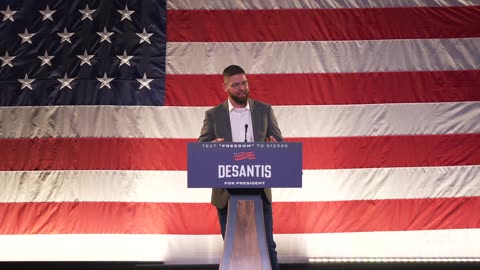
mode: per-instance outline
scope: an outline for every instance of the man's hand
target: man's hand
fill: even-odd
[[[265,141],[268,142],[277,142],[277,140],[272,136],[268,137],[267,137]]]
[[[215,139],[211,142],[223,142],[224,140],[224,138],[218,138],[216,139]]]

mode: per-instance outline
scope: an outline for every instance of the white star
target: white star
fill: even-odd
[[[146,28],[143,28],[143,32],[141,33],[136,33],[140,38],[139,44],[143,43],[144,41],[150,44],[151,44],[149,38],[154,34],[152,33],[147,33],[145,29]]]
[[[62,88],[67,87],[70,89],[72,89],[72,86],[69,84],[76,78],[68,78],[66,72],[63,79],[57,79],[57,80],[62,83],[61,84],[60,89],[64,89]]]
[[[93,55],[88,55],[87,51],[85,50],[83,55],[77,55],[77,57],[81,59],[81,63],[80,66],[84,65],[82,64],[87,64],[91,66],[90,60],[95,56]]]
[[[3,11],[0,11],[4,16],[2,21],[6,21],[8,19],[12,21],[13,22],[14,20],[13,15],[18,11],[14,11],[10,10],[9,4],[8,6],[7,4],[7,9]]]
[[[151,89],[149,85],[150,82],[154,80],[153,79],[149,79],[147,78],[145,72],[144,75],[142,79],[137,79],[137,80],[140,84],[140,88],[138,89],[142,89],[144,87],[148,88],[150,91]]]
[[[130,66],[130,62],[129,64],[130,59],[134,56],[129,56],[127,55],[126,50],[124,50],[123,55],[117,55],[117,59],[118,58],[120,59],[120,63],[119,66],[123,66],[121,65],[125,64],[129,66]]]
[[[47,19],[51,20],[52,21],[53,21],[53,17],[51,16],[57,11],[55,10],[51,10],[50,11],[49,6],[48,3],[45,10],[40,10],[40,12],[43,16],[42,21],[46,20]]]
[[[0,56],[0,60],[2,60],[2,64],[1,67],[5,66],[6,65],[10,65],[8,66],[13,67],[12,60],[17,56],[9,56],[8,52],[7,50],[5,56],[1,57]]]
[[[26,42],[30,43],[31,45],[32,43],[31,38],[36,34],[34,33],[30,34],[26,28],[25,29],[25,30],[23,34],[18,34],[22,39],[21,44],[22,44]]]
[[[110,36],[113,35],[114,32],[107,32],[106,27],[104,27],[103,32],[97,32],[97,33],[101,38],[101,39],[100,43],[104,41],[108,41],[106,42],[111,43]]]
[[[93,10],[89,9],[89,8],[88,4],[87,4],[85,9],[81,10],[79,10],[83,15],[81,21],[82,21],[87,18],[91,20],[92,21],[93,21],[92,14],[97,10],[95,9],[91,9]]]
[[[36,80],[34,79],[29,79],[27,74],[26,73],[24,79],[18,79],[18,80],[22,85],[21,84],[21,89],[28,88],[31,90],[33,90],[32,86],[31,85],[32,82]]]
[[[127,19],[131,21],[131,19],[130,15],[134,13],[135,11],[133,10],[129,11],[127,5],[125,5],[125,9],[123,10],[116,10],[122,15],[121,20],[122,22],[125,19]]]
[[[101,82],[100,89],[104,87],[106,87],[110,89],[111,89],[110,82],[115,79],[113,78],[108,78],[106,74],[106,73],[105,71],[103,78],[97,78],[97,80]]]
[[[62,43],[66,41],[66,42],[71,43],[70,37],[73,36],[74,33],[71,33],[67,32],[66,26],[63,33],[57,33],[61,38],[61,42],[59,43]]]
[[[46,64],[50,66],[52,66],[51,62],[50,61],[55,57],[53,56],[49,56],[47,52],[47,50],[45,50],[44,56],[38,56],[39,60],[40,58],[42,62],[41,65],[42,66]]]

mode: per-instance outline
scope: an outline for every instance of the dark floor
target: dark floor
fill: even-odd
[[[22,269],[37,270],[41,270],[45,269],[52,270],[140,270],[165,270],[169,269],[174,270],[209,270],[218,269],[218,265],[162,265],[161,263],[131,262],[0,262],[0,270],[18,270]],[[399,270],[461,270],[465,269],[472,270],[480,270],[480,263],[314,263],[310,264],[281,264],[281,270],[299,270],[303,269],[310,270],[316,269],[329,270],[365,270],[369,269],[376,270],[390,269]]]

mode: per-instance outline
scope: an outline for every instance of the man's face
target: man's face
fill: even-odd
[[[232,100],[236,103],[240,105],[246,105],[248,100],[249,94],[248,82],[245,74],[238,74],[224,79],[225,86],[225,90],[229,95]]]

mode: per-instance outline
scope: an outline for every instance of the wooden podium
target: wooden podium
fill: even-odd
[[[264,226],[263,207],[261,195],[232,195],[228,207],[227,223],[224,242],[224,250],[220,265],[220,270],[236,270],[253,269],[266,270],[271,268]]]
[[[298,142],[250,142],[242,143],[214,142],[188,143],[187,174],[188,188],[253,188],[257,189],[283,187],[302,187],[302,144]],[[224,243],[224,250],[220,265],[220,270],[267,270],[271,268],[264,223],[262,195],[232,195],[228,205],[228,212]]]

